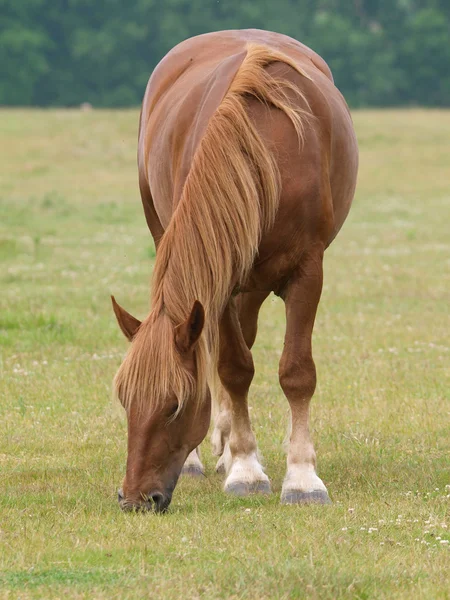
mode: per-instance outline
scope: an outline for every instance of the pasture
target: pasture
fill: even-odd
[[[271,296],[263,307],[255,350],[256,375],[249,400],[254,427],[274,495],[241,499],[224,496],[207,439],[202,446],[207,479],[179,481],[168,515],[122,514],[115,497],[125,470],[126,421],[111,400],[111,382],[127,346],[112,313],[109,294],[139,318],[148,310],[150,277],[155,254],[138,196],[136,154],[138,111],[1,110],[0,119],[0,598],[238,598],[450,598],[450,423],[449,382],[450,198],[449,159],[450,111],[358,111],[354,113],[361,163],[357,194],[348,221],[326,255],[324,288],[313,339],[319,384],[312,404],[312,425],[318,460],[318,473],[328,487],[333,506],[288,507],[278,503],[286,459],[282,447],[289,409],[278,383],[277,371],[284,333],[283,303]]]

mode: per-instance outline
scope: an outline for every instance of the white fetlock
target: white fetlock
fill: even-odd
[[[225,491],[240,496],[244,496],[253,493],[269,493],[271,492],[269,479],[258,460],[256,452],[248,456],[234,458],[231,465],[224,487]]]
[[[183,466],[182,474],[194,476],[202,476],[205,474],[204,467],[200,459],[198,449],[194,449],[188,456]]]
[[[298,490],[303,492],[322,491],[327,492],[327,489],[322,480],[318,477],[312,464],[302,464],[300,465],[296,464],[288,467],[287,473],[282,486],[282,491],[289,490]]]
[[[230,417],[228,411],[222,410],[217,417],[213,431],[211,435],[211,439],[212,449],[214,455],[219,456],[223,454],[225,446],[228,442],[230,430]]]
[[[222,432],[219,427],[215,426],[211,435],[211,439],[212,451],[213,455],[217,456],[221,456],[223,452],[224,448],[223,437]]]
[[[330,503],[327,489],[322,480],[318,477],[312,464],[297,464],[295,465],[290,465],[283,483],[281,496],[282,502],[289,504],[316,503],[326,504]]]
[[[215,469],[217,473],[226,474],[230,471],[232,464],[232,457],[228,441],[225,445],[222,454],[218,460]]]

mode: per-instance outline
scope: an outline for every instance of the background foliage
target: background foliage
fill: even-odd
[[[405,105],[450,106],[450,2],[444,0],[132,0],[0,0],[0,104],[11,105],[69,106],[89,102],[96,106],[126,106],[139,104],[149,75],[162,56],[177,43],[193,35],[220,29],[254,27],[283,32],[309,44],[326,59],[332,69],[338,86],[353,106],[384,106]]]

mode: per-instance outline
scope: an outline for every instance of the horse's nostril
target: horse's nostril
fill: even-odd
[[[150,494],[150,496],[155,506],[156,510],[160,510],[162,507],[164,503],[164,497],[162,493],[158,492],[154,492]]]
[[[150,493],[146,496],[142,495],[140,501],[135,502],[125,499],[122,488],[118,492],[118,499],[121,509],[127,512],[141,512],[152,511],[160,513],[165,512],[170,502],[170,498],[166,498],[163,493],[156,491]]]

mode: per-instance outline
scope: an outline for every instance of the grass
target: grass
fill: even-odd
[[[169,515],[122,515],[114,497],[124,472],[126,453],[126,423],[110,401],[111,380],[127,347],[110,308],[110,293],[137,317],[147,314],[154,249],[138,198],[135,155],[138,112],[4,110],[0,112],[0,417],[0,598],[138,598],[151,595],[171,598],[450,598],[450,441],[448,292],[450,288],[448,142],[450,135],[450,111],[363,111],[353,114],[362,154],[357,196],[348,221],[326,256],[324,289],[315,329],[314,348],[319,380],[311,414],[320,472],[335,503],[330,507],[281,507],[278,500],[285,467],[282,443],[286,429],[287,405],[277,383],[277,364],[283,341],[283,303],[270,298],[263,308],[255,354],[257,372],[250,399],[254,426],[275,493],[269,498],[236,499],[224,496],[207,441],[202,452],[209,476],[204,482],[184,480],[177,487]]]

